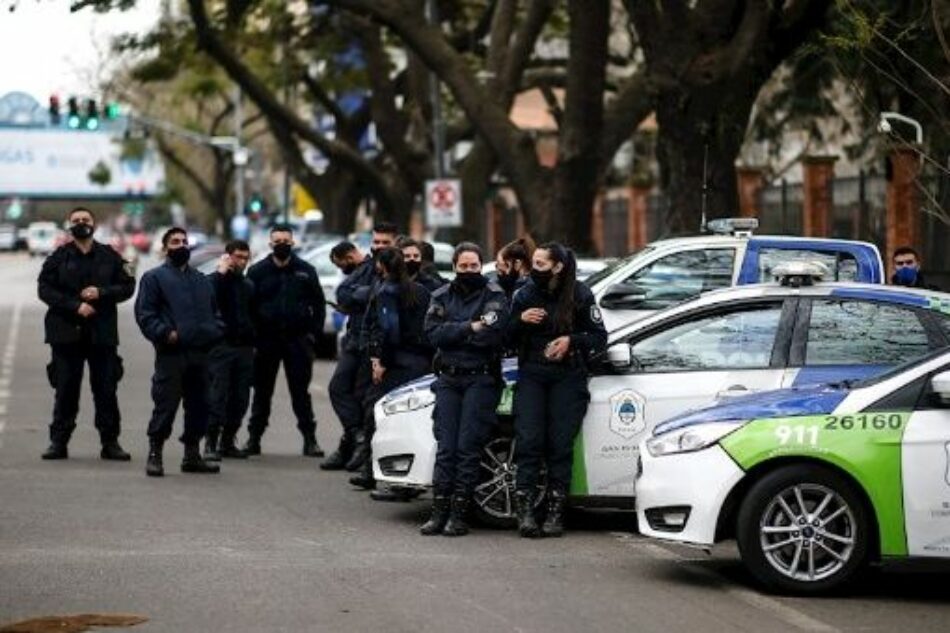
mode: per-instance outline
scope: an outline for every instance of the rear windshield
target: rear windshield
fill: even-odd
[[[777,265],[790,262],[818,262],[823,264],[828,268],[830,275],[827,281],[858,281],[858,266],[856,260],[850,253],[838,251],[818,251],[799,249],[762,248],[759,252],[759,282],[762,283],[774,281],[773,270]]]

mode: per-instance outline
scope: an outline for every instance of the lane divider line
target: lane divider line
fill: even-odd
[[[3,439],[2,434],[6,427],[8,408],[8,402],[11,396],[11,391],[9,387],[12,383],[14,373],[16,352],[18,341],[22,307],[22,303],[16,303],[13,310],[7,336],[7,340],[3,355],[3,361],[0,365],[0,383],[3,387],[0,391],[0,449],[3,445]]]

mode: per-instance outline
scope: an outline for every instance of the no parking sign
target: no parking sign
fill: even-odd
[[[462,227],[462,214],[461,183],[458,179],[426,180],[426,224],[430,227]]]

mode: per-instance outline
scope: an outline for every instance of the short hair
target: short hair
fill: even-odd
[[[250,247],[247,241],[238,239],[234,239],[226,243],[225,248],[225,252],[230,255],[237,251],[241,251],[250,252]]]
[[[420,249],[422,261],[428,263],[434,263],[435,259],[435,251],[434,246],[430,243],[426,241],[419,241],[418,245]]]
[[[484,261],[482,250],[478,245],[472,242],[461,242],[455,248],[452,259],[453,264],[456,264],[461,254],[468,252],[476,253],[480,262]]]
[[[70,220],[73,215],[78,212],[84,212],[89,214],[92,218],[94,222],[98,221],[93,211],[83,206],[78,206],[73,208],[67,213],[66,217],[67,221]]]
[[[347,255],[357,249],[356,245],[349,241],[341,241],[332,247],[329,254],[331,261],[339,260]]]
[[[289,233],[293,235],[294,230],[291,224],[285,223],[279,223],[272,226],[270,230],[271,235],[276,232],[285,232]]]
[[[389,222],[376,222],[373,227],[372,232],[377,233],[382,233],[391,235],[396,236],[399,232],[397,227],[395,223]]]
[[[913,248],[909,246],[903,246],[896,248],[892,255],[892,259],[902,255],[913,255],[918,261],[921,259],[918,252]]]
[[[419,249],[421,254],[422,250],[418,241],[410,237],[403,236],[400,240],[397,241],[396,245],[399,249],[403,250],[407,248],[415,248]]]
[[[184,228],[175,226],[170,228],[162,235],[161,242],[163,247],[167,247],[168,242],[173,235],[180,234],[187,236],[187,232]]]

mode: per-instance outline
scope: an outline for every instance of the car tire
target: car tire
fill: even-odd
[[[819,465],[802,463],[782,467],[767,474],[754,484],[743,499],[737,518],[737,542],[742,561],[757,581],[778,592],[804,595],[824,593],[844,587],[860,572],[867,562],[872,534],[870,515],[865,500],[849,479],[835,471]]]
[[[475,517],[479,523],[486,526],[504,529],[513,529],[517,524],[514,505],[515,483],[517,468],[514,461],[515,440],[506,434],[493,438],[483,449],[480,464],[482,476],[481,482],[476,488],[473,499]],[[543,501],[545,485],[542,481],[534,505],[536,510]]]

